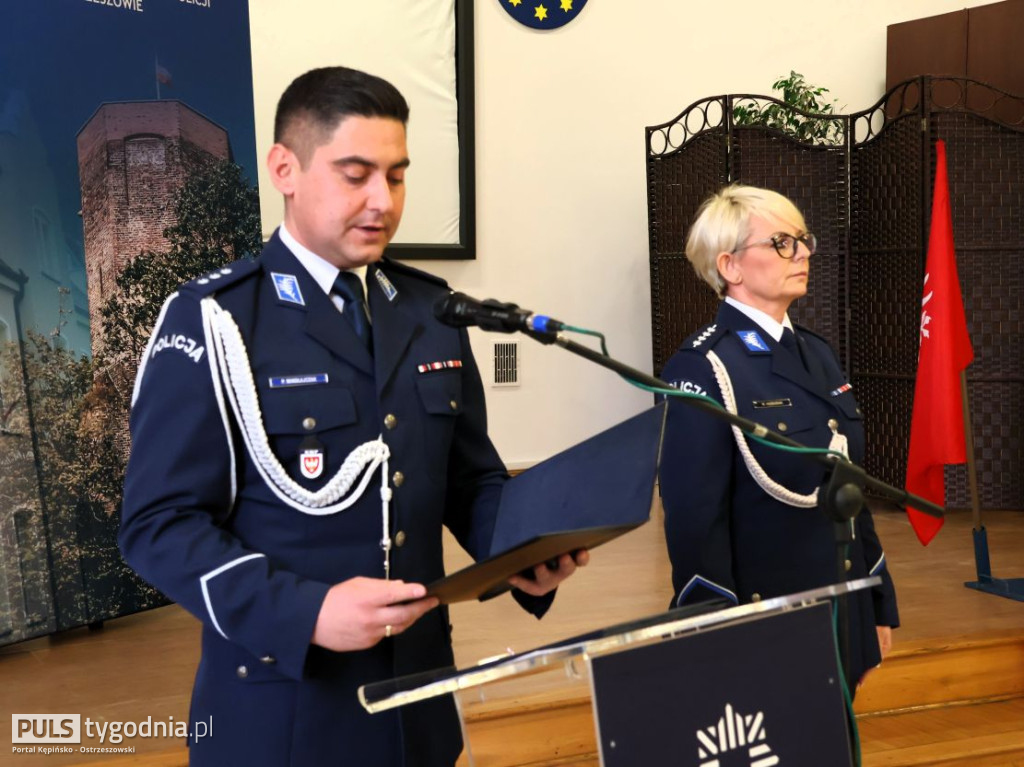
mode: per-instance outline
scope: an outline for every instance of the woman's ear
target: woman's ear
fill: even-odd
[[[742,273],[739,268],[737,255],[733,253],[722,251],[716,258],[716,265],[719,273],[724,281],[729,285],[739,285],[742,281]]]

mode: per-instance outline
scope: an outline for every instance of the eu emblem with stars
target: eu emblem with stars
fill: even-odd
[[[558,28],[575,19],[587,2],[587,0],[497,0],[511,17],[520,23],[531,28],[545,30]]]

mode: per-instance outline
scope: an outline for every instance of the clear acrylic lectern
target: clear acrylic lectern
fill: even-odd
[[[589,692],[593,706],[595,735],[602,767],[673,764],[712,767],[741,764],[757,767],[847,767],[852,762],[839,663],[834,635],[832,599],[881,583],[875,576],[725,609],[685,608],[610,627],[531,651],[484,662],[474,668],[428,672],[364,686],[358,692],[364,708],[373,713],[453,693],[462,717],[468,700],[482,701],[522,694],[524,687],[534,690],[578,687]],[[463,719],[463,730],[470,766],[487,767],[486,758],[474,753],[473,741]]]

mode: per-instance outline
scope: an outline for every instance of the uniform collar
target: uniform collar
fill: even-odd
[[[330,295],[336,278],[341,270],[300,243],[282,222],[279,228],[278,233],[282,242],[291,252],[325,293]],[[354,269],[348,270],[358,276],[363,284],[364,294],[366,289],[366,266],[361,266]]]
[[[777,342],[780,341],[784,328],[794,329],[787,312],[781,324],[766,313],[754,307],[727,296],[724,301],[745,315],[756,323]]]

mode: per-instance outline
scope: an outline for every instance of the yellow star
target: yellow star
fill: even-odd
[[[544,21],[547,17],[547,9],[543,4],[536,6],[535,11],[535,17],[539,20]]]
[[[561,10],[568,12],[572,10],[572,4],[573,0],[561,0]]]
[[[521,4],[522,0],[509,0],[510,4],[516,7]]]

